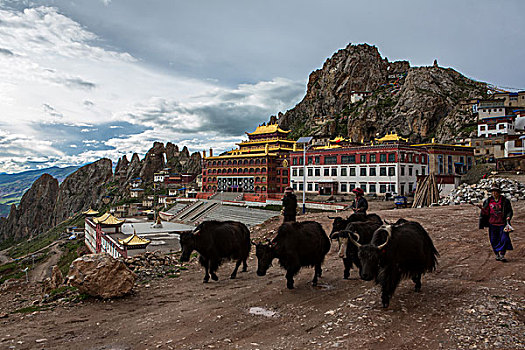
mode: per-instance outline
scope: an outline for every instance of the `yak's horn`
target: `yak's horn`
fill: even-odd
[[[382,244],[378,246],[376,247],[381,250],[382,249],[387,245],[391,237],[392,230],[392,226],[390,225],[388,225],[384,227],[384,229],[387,233],[387,237],[386,241]]]
[[[361,244],[357,242],[359,241],[354,240],[354,238],[352,236],[352,232],[350,231],[345,230],[340,232],[345,232],[349,234],[349,239],[353,244],[359,248],[360,246],[361,248]],[[356,234],[358,237],[359,240],[359,235]]]

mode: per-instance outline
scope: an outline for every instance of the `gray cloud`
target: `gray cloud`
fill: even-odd
[[[181,104],[180,102],[163,99],[156,99],[146,106],[139,106],[126,115],[136,123],[159,127],[181,134],[211,133],[226,136],[239,136],[250,130],[263,121],[267,121],[270,116],[291,107],[301,99],[304,94],[304,84],[281,79],[273,82],[263,82],[252,85],[244,84],[233,90],[225,90],[201,96],[198,102]]]
[[[96,84],[83,80],[80,78],[71,78],[65,80],[65,85],[69,87],[72,87],[84,89],[92,89],[96,87]]]
[[[121,49],[171,74],[175,71],[199,78],[214,78],[233,87],[240,82],[255,82],[280,76],[295,80],[306,79],[309,73],[320,66],[332,53],[350,43],[366,42],[377,45],[383,54],[391,59],[407,59],[416,65],[431,65],[435,57],[441,65],[455,67],[469,76],[503,85],[523,85],[525,73],[505,69],[512,66],[519,67],[525,56],[525,47],[513,43],[525,41],[525,33],[520,25],[525,8],[524,0],[493,1],[489,0],[469,1],[442,0],[438,2],[412,0],[355,2],[344,0],[327,0],[320,5],[318,1],[300,0],[269,0],[262,2],[231,0],[224,2],[214,2],[158,0],[154,4],[141,0],[113,0],[108,8],[98,1],[43,0],[39,2],[51,4],[104,38],[107,44]],[[489,42],[492,52],[513,52],[499,58],[498,64],[494,64],[493,56],[480,48],[486,47]],[[494,17],[506,18],[494,24]]]
[[[14,56],[14,53],[11,51],[7,49],[1,48],[0,49],[0,54],[2,54],[8,56]]]
[[[44,103],[42,106],[45,113],[53,117],[62,118],[63,116],[63,114],[57,111],[55,108],[48,104]]]

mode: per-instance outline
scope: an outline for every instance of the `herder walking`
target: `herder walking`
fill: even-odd
[[[351,208],[354,212],[355,213],[361,213],[365,215],[368,208],[368,203],[366,199],[364,197],[364,191],[360,188],[356,188],[351,191],[356,195],[356,196],[353,203],[352,202]]]
[[[297,198],[293,191],[292,187],[287,187],[285,190],[285,194],[282,200],[282,207],[283,205],[282,212],[284,218],[283,222],[296,222],[297,204]]]
[[[485,200],[482,206],[478,205],[481,209],[479,228],[482,229],[488,226],[489,230],[489,238],[494,252],[498,261],[506,262],[505,254],[509,250],[513,250],[513,248],[509,234],[512,229],[510,225],[510,220],[512,219],[513,213],[512,207],[510,202],[506,197],[501,194],[502,192],[500,188],[494,185],[489,191],[491,192],[492,196]]]

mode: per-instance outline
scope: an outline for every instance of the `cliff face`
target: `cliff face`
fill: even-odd
[[[7,219],[0,220],[0,240],[11,238],[18,239],[24,237],[31,237],[41,233],[53,226],[53,222],[52,209],[56,202],[59,187],[58,180],[48,174],[44,174],[35,181],[29,190],[25,192],[18,207],[13,205]]]
[[[112,176],[112,162],[108,159],[104,158],[92,163],[84,166],[66,178],[60,186],[53,214],[55,224],[59,223],[71,216],[90,207],[96,207],[100,202],[104,193],[104,185]]]
[[[378,134],[382,136],[387,132],[394,131],[408,138],[413,142],[428,141],[433,138],[440,142],[449,142],[459,136],[472,136],[462,131],[470,124],[475,122],[474,116],[463,112],[459,107],[459,102],[463,99],[482,97],[486,90],[483,84],[478,83],[466,78],[452,69],[447,69],[436,67],[419,67],[410,69],[396,93],[392,94],[391,88],[384,88],[377,90],[374,94],[357,105],[354,113],[350,114],[347,124],[347,135],[356,141],[369,140]]]
[[[138,177],[140,172],[141,162],[139,157],[137,153],[134,153],[132,157],[131,162],[128,167],[127,172],[127,180],[129,180]]]
[[[485,84],[472,81],[452,69],[446,69],[438,67],[411,67],[407,61],[389,62],[387,58],[382,58],[375,46],[364,45],[350,45],[336,53],[325,62],[322,69],[312,72],[309,79],[306,97],[292,109],[272,120],[278,120],[281,127],[291,129],[293,137],[309,135],[324,134],[349,136],[355,141],[367,140],[394,130],[413,141],[424,141],[434,137],[441,141],[451,140],[473,121],[457,107],[460,100],[468,98],[480,98],[485,96],[486,90]],[[369,96],[353,104],[351,98],[353,92],[368,92]],[[316,124],[316,117],[329,120],[323,125]]]
[[[147,153],[145,157],[142,162],[141,170],[139,175],[143,180],[148,182],[153,181],[154,173],[161,171],[166,165],[165,159],[165,155],[166,151],[163,143],[159,142],[154,142],[153,146]]]
[[[115,179],[121,183],[125,182],[127,178],[127,174],[129,167],[130,163],[125,155],[120,159],[119,159],[115,168]]]
[[[121,181],[128,182],[137,177],[141,177],[143,181],[149,183],[153,182],[153,178],[155,173],[160,171],[167,167],[174,173],[201,173],[201,155],[198,151],[190,155],[189,151],[186,146],[181,150],[175,145],[169,142],[165,145],[160,142],[155,142],[152,148],[146,154],[142,161],[137,154],[133,155],[130,163],[125,156],[119,159],[115,170],[114,179]],[[125,192],[123,187],[122,194]]]

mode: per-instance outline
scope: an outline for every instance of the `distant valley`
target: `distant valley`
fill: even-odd
[[[80,166],[70,166],[65,168],[53,167],[36,170],[26,171],[13,174],[0,174],[0,217],[5,217],[8,215],[11,205],[14,204],[18,205],[22,196],[26,190],[30,188],[34,181],[39,178],[42,174],[47,173],[51,175],[60,182],[61,182],[70,174],[77,170]]]

